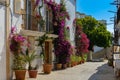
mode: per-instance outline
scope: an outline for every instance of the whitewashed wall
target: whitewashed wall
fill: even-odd
[[[11,4],[10,7],[12,12],[12,16],[10,16],[12,19],[12,24],[11,22],[12,26],[18,27],[17,28],[18,32],[21,28],[22,20],[22,16],[18,14],[15,13],[14,8],[14,3],[13,5],[14,1],[15,0],[10,0]],[[23,0],[21,0],[21,8],[22,8],[24,4],[23,5]]]
[[[75,40],[74,42],[75,36],[75,27],[73,26],[73,22],[76,16],[75,14],[76,10],[76,4],[75,0],[64,0],[66,5],[66,7],[70,17],[70,20],[67,20],[66,27],[69,26],[70,28],[70,43],[71,41],[72,45],[75,45]],[[60,0],[54,0],[58,3],[60,3]]]
[[[105,48],[101,47],[95,46],[93,47],[94,49],[94,53],[102,50],[103,49]]]
[[[65,0],[66,4],[66,7],[68,12],[70,16],[70,20],[68,20],[66,26],[69,26],[70,28],[70,40],[73,46],[75,43],[75,39],[74,41],[75,37],[75,27],[73,26],[73,22],[76,16],[75,14],[76,10],[76,4],[75,0]]]
[[[0,80],[6,80],[6,50],[5,37],[5,7],[0,5]]]

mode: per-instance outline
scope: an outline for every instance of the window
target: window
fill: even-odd
[[[24,14],[25,19],[24,23],[25,27],[25,29],[30,30],[38,31],[38,27],[37,18],[36,20],[34,9],[33,9],[35,1],[33,0],[25,0],[25,8],[26,14]]]
[[[42,31],[45,31],[51,33],[53,32],[53,24],[52,19],[53,21],[52,16],[53,16],[52,13],[52,9],[50,9],[47,5],[43,6],[44,8],[39,9],[41,10],[41,14],[44,13],[43,11],[45,11],[44,17],[44,18],[43,20],[42,16],[40,16],[41,20],[40,22],[42,23],[38,24],[38,19],[36,18],[36,14],[38,10],[34,10],[34,8],[35,0],[24,0],[25,2],[24,6],[25,4],[25,14],[23,15],[24,21],[24,25],[26,30]],[[44,23],[45,21],[45,25]]]
[[[46,32],[53,32],[53,24],[52,19],[53,21],[52,17],[53,19],[52,11],[53,10],[47,7],[49,6],[46,6]]]

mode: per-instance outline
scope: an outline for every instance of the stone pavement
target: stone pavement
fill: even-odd
[[[107,61],[103,61],[105,62],[87,62],[83,64],[75,66],[75,67],[68,68],[64,70],[62,70],[52,71],[51,74],[44,74],[40,71],[42,71],[40,68],[39,73],[39,75],[38,73],[37,79],[26,79],[29,80],[116,80],[114,74],[113,68],[108,66],[107,63]]]

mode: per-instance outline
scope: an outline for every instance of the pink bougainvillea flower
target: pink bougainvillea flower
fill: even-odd
[[[17,30],[15,26],[11,27],[11,33],[15,33]]]
[[[64,27],[65,25],[65,21],[63,19],[61,22],[61,27]]]

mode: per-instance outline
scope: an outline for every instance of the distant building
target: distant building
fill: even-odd
[[[107,25],[107,21],[105,20],[98,20],[98,21],[106,26]]]
[[[88,16],[92,16],[91,15],[87,15],[84,13],[76,12],[76,18],[83,18]]]

